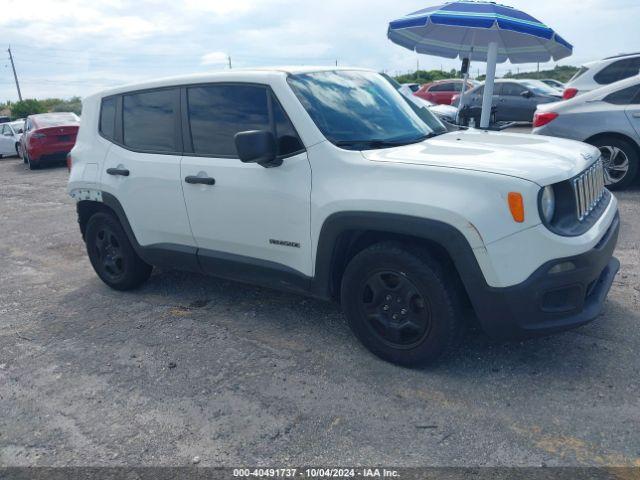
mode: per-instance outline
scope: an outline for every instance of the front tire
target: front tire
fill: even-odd
[[[94,270],[104,283],[116,290],[124,291],[136,288],[146,281],[152,273],[152,267],[146,263],[137,255],[124,231],[116,217],[109,213],[101,212],[93,215],[88,221],[85,235],[85,239],[88,255]]]
[[[462,321],[462,304],[454,282],[440,264],[422,249],[393,242],[384,242],[372,246],[357,254],[347,266],[342,280],[341,297],[343,308],[354,333],[371,352],[385,360],[405,366],[419,366],[432,363],[453,347],[459,337]]]
[[[637,147],[627,140],[615,137],[601,137],[590,143],[601,151],[605,172],[605,182],[608,189],[613,190],[622,190],[626,188],[634,181],[637,176],[639,165],[639,156]]]

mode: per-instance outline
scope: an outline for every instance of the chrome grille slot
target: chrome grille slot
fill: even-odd
[[[604,173],[602,160],[600,159],[586,170],[573,179],[572,183],[576,205],[576,212],[578,220],[582,222],[597,205],[602,198],[605,192]]]

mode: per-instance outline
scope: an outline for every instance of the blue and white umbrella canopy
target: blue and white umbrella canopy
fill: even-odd
[[[572,55],[573,47],[549,27],[531,16],[519,10],[492,2],[482,1],[462,0],[423,9],[391,22],[388,29],[388,38],[395,43],[419,53],[449,58],[459,58],[487,62],[487,77],[484,88],[481,121],[481,128],[488,128],[490,115],[496,67],[496,63],[501,63],[508,60],[512,63],[526,63],[556,61]],[[458,108],[462,108],[464,101],[463,90]]]
[[[552,29],[528,14],[514,8],[490,2],[472,1],[456,1],[423,9],[391,22],[388,29],[388,38],[395,43],[419,53],[449,58],[467,58],[478,61],[487,61],[488,45],[494,41],[498,46],[497,62],[525,63],[546,62],[552,59],[557,61],[572,54],[573,46],[565,40]]]

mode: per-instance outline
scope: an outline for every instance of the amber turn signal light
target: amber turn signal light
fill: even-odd
[[[523,198],[521,194],[516,192],[509,192],[508,197],[508,202],[510,211],[515,222],[519,223],[523,223],[525,218],[524,203]]]

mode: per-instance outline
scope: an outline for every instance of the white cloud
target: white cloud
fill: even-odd
[[[217,52],[211,52],[203,55],[201,59],[201,65],[215,65],[226,64],[228,61],[228,55],[223,52],[215,51]]]

